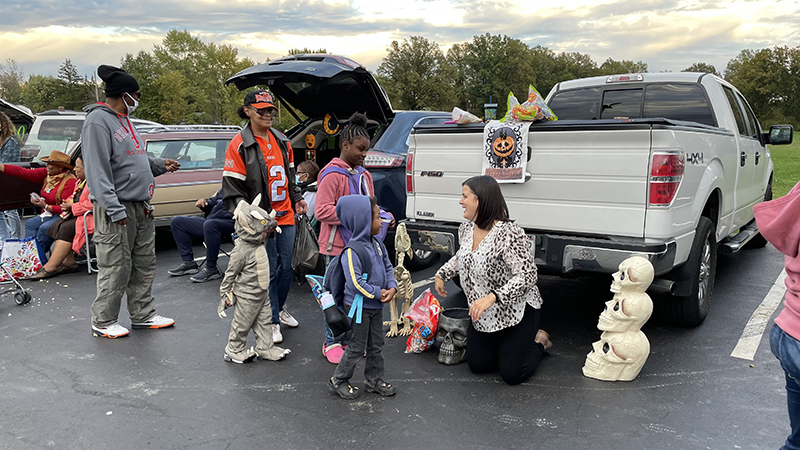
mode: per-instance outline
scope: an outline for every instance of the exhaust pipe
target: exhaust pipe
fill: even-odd
[[[675,281],[657,278],[653,280],[648,290],[656,294],[674,295],[677,285]]]

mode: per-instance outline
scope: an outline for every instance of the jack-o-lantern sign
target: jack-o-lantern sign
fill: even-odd
[[[307,148],[314,148],[315,146],[315,135],[313,134],[307,134],[305,138],[305,143]]]
[[[494,139],[492,147],[495,154],[500,158],[507,158],[514,151],[515,141],[513,136],[506,135],[505,131],[501,131],[500,135]]]

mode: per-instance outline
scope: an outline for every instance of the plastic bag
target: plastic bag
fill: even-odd
[[[463,110],[457,107],[454,107],[451,116],[452,122],[459,124],[476,123],[482,122],[482,120],[478,117],[473,114]]]
[[[433,346],[435,340],[438,324],[439,315],[441,308],[439,302],[432,294],[430,288],[422,293],[414,302],[404,316],[416,322],[407,341],[405,353],[421,353],[429,349]]]
[[[291,266],[294,272],[302,275],[316,268],[319,256],[319,249],[316,235],[312,227],[309,219],[307,215],[304,214],[296,216],[296,232]]]
[[[512,92],[509,92],[507,103],[507,111],[506,115],[500,122],[508,120],[515,121],[539,121],[541,120],[554,121],[558,118],[544,101],[538,91],[531,85],[529,85],[528,98],[524,103],[520,104]]]
[[[0,270],[0,281],[10,281],[9,274],[16,279],[28,277],[34,275],[42,267],[37,238],[32,237],[21,239],[8,239],[4,241],[0,253],[0,263],[2,263],[5,270]]]

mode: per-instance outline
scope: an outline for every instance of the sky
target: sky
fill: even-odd
[[[589,54],[599,65],[608,58],[646,62],[650,72],[679,71],[698,61],[713,64],[721,74],[729,61],[745,49],[800,45],[800,0],[741,0],[725,1],[681,0],[559,0],[546,2],[534,0],[304,0],[290,1],[268,0],[32,0],[26,1],[0,0],[0,64],[14,58],[26,77],[33,74],[56,75],[60,65],[68,57],[83,75],[89,75],[101,64],[118,65],[125,54],[152,50],[170,29],[184,29],[205,42],[231,45],[257,63],[283,56],[292,48],[325,48],[330,53],[351,57],[373,71],[379,66],[390,43],[418,35],[435,42],[445,51],[453,44],[466,42],[480,34],[506,35],[532,46],[541,45],[557,52],[577,52]]]

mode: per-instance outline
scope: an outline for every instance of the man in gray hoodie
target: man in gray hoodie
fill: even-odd
[[[101,102],[83,108],[87,113],[82,132],[82,151],[90,197],[94,205],[95,232],[92,239],[96,247],[99,270],[97,282],[97,295],[91,307],[93,336],[115,338],[128,335],[129,330],[118,324],[118,319],[122,296],[127,293],[127,306],[133,328],[163,328],[173,326],[175,320],[156,314],[152,294],[152,287],[156,268],[155,245],[155,229],[150,201],[154,191],[154,177],[180,168],[176,160],[148,158],[143,142],[129,118],[138,105],[140,94],[138,82],[124,70],[102,64],[98,69],[98,75],[106,84],[106,103]]]

